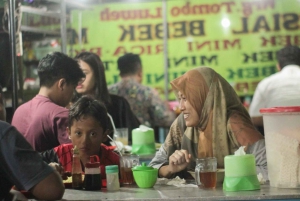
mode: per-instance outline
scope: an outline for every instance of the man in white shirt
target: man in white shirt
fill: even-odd
[[[249,109],[249,113],[253,122],[254,126],[263,126],[263,119],[259,109],[264,108],[287,106],[300,106],[300,48],[296,46],[288,46],[283,48],[277,52],[277,59],[278,61],[277,66],[278,72],[268,77],[263,79],[258,85],[256,89]]]

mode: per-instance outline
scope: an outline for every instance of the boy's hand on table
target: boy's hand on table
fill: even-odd
[[[63,167],[59,164],[54,162],[50,162],[52,163],[49,163],[49,167],[50,166],[58,172],[61,176],[63,180],[67,180],[69,176],[70,177],[71,176],[71,172],[65,172]]]

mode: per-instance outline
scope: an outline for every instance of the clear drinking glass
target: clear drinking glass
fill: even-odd
[[[217,159],[214,157],[209,157],[207,158],[200,158],[196,159],[195,177],[196,183],[200,188],[214,188],[216,187],[217,179]]]
[[[133,176],[132,168],[138,165],[139,165],[139,156],[137,155],[122,155],[124,156],[120,157],[120,166],[121,180],[121,184],[134,184],[135,182]]]
[[[114,139],[115,141],[119,141],[122,142],[123,145],[128,145],[128,128],[117,128],[115,131],[114,135]]]

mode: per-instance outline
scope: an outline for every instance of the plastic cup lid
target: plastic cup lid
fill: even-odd
[[[264,108],[260,109],[260,113],[264,114],[265,113],[281,113],[300,112],[300,106],[292,106],[288,107],[280,107]]]
[[[155,168],[147,166],[145,162],[141,162],[143,163],[139,166],[134,166],[136,167],[132,168],[132,170],[136,171],[151,170]]]
[[[118,165],[108,165],[110,166],[105,166],[106,172],[107,173],[111,173],[118,172]]]

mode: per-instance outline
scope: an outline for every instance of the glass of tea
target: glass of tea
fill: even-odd
[[[133,175],[132,168],[138,165],[139,165],[139,156],[137,155],[131,154],[133,155],[124,155],[121,157],[120,158],[120,170],[121,178],[120,180],[121,184],[135,184],[135,183]]]
[[[200,158],[196,159],[195,177],[196,183],[200,188],[212,189],[216,187],[217,179],[217,159],[214,157],[208,157],[206,158]]]

